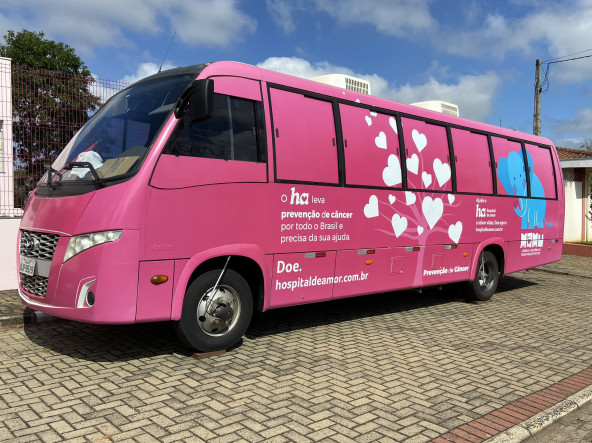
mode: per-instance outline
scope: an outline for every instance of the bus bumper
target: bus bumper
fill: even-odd
[[[51,263],[45,296],[41,296],[28,292],[23,288],[19,279],[19,294],[23,303],[33,309],[57,317],[85,322],[96,323],[117,324],[134,323],[136,319],[136,305],[138,289],[138,270],[139,230],[124,230],[120,240],[98,245],[82,252],[63,263],[63,259],[70,237],[66,236],[60,237]]]

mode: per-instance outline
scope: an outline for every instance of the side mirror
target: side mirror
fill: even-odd
[[[176,117],[180,118],[188,106],[190,115],[192,122],[197,122],[205,120],[213,116],[214,93],[214,79],[203,79],[194,81],[190,87],[186,90],[178,100],[174,112]]]
[[[195,81],[192,86],[189,101],[190,113],[192,122],[197,122],[208,119],[213,115],[214,93],[214,79],[204,79]]]

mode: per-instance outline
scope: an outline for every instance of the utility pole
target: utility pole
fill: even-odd
[[[541,112],[540,105],[541,87],[540,83],[541,69],[541,59],[536,59],[535,84],[534,106],[533,125],[533,134],[539,136],[541,132]]]

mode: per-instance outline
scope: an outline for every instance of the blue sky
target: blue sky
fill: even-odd
[[[535,63],[537,58],[545,61],[572,54],[576,57],[592,55],[592,0],[547,1],[543,0],[294,0],[54,0],[2,0],[0,7],[0,36],[8,30],[44,31],[48,38],[69,44],[85,62],[93,74],[104,79],[132,81],[157,71],[175,31],[176,35],[164,62],[164,68],[221,60],[235,60],[305,77],[333,73],[345,73],[368,79],[375,95],[406,103],[428,100],[442,100],[458,104],[463,117],[532,133]],[[592,136],[592,57],[550,65],[548,90],[542,97],[542,135],[551,138],[557,146],[577,147]]]

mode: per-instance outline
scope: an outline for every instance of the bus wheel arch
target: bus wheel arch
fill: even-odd
[[[226,349],[238,343],[249,326],[254,310],[263,309],[263,273],[257,262],[244,256],[220,256],[208,259],[194,269],[187,282],[182,302],[180,317],[175,325],[178,336],[185,345],[197,351],[205,352]]]
[[[464,288],[465,295],[470,299],[480,301],[487,301],[494,295],[500,278],[503,274],[504,268],[504,256],[503,249],[498,245],[493,244],[487,246],[481,250],[477,258],[475,266],[475,272],[472,280],[465,283]]]
[[[264,278],[262,270],[259,264],[254,260],[245,256],[235,255],[231,255],[229,260],[227,269],[231,269],[240,274],[245,279],[249,286],[253,299],[253,305],[255,310],[262,311],[264,303]],[[195,280],[201,275],[211,270],[218,269],[223,269],[228,256],[219,256],[206,260],[194,269],[187,283],[186,291]]]

